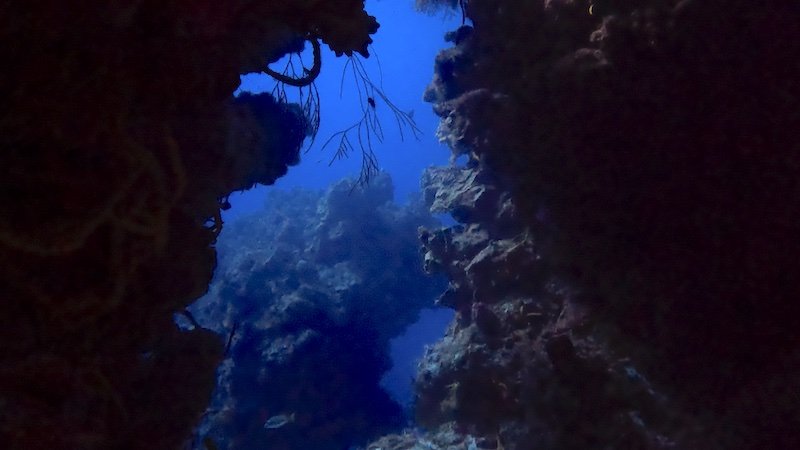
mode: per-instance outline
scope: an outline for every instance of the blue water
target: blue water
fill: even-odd
[[[430,16],[414,11],[413,0],[369,0],[366,11],[378,18],[380,28],[369,51],[372,56],[363,61],[371,81],[381,87],[386,96],[401,110],[411,114],[420,132],[418,139],[414,139],[410,129],[404,129],[402,139],[396,122],[387,105],[377,98],[375,107],[385,133],[383,142],[372,145],[381,170],[389,172],[395,184],[395,201],[403,204],[412,193],[418,192],[421,172],[428,166],[448,164],[450,151],[434,137],[439,118],[433,114],[431,105],[422,101],[423,91],[432,78],[434,59],[439,50],[445,47],[444,34],[460,26],[461,16],[455,14]],[[223,212],[223,221],[230,222],[239,217],[257,212],[262,208],[268,190],[300,188],[322,189],[345,177],[358,178],[361,166],[361,157],[356,151],[347,159],[331,162],[337,146],[336,140],[324,149],[323,144],[329,137],[353,124],[361,117],[364,98],[359,98],[352,71],[344,71],[347,59],[338,58],[323,45],[322,70],[316,81],[321,103],[321,122],[319,132],[313,145],[308,141],[299,165],[289,169],[288,174],[269,187],[261,186],[229,197],[233,208]],[[384,376],[382,385],[403,408],[409,408],[412,399],[411,382],[416,369],[416,361],[422,356],[425,346],[439,339],[452,318],[452,310],[423,310],[419,321],[408,329],[406,333],[391,342],[391,355],[394,367]],[[271,92],[275,86],[274,79],[264,74],[251,74],[241,77],[240,92]],[[278,61],[270,66],[276,71],[282,69],[286,61]],[[311,62],[310,50],[303,55],[307,65]],[[446,225],[453,221],[448,217],[441,217]],[[287,94],[292,98],[292,88],[287,88]]]
[[[372,56],[364,61],[371,80],[376,85],[382,84],[384,92],[399,109],[405,112],[413,111],[413,118],[421,132],[420,140],[415,140],[408,129],[404,130],[405,140],[401,140],[397,124],[387,106],[377,99],[376,108],[385,133],[385,141],[373,146],[381,169],[390,173],[395,183],[395,201],[404,202],[410,193],[418,191],[420,174],[426,166],[447,164],[450,151],[434,137],[438,119],[433,113],[431,105],[422,101],[423,91],[432,78],[434,59],[439,50],[445,47],[444,33],[459,27],[461,18],[455,14],[431,16],[414,11],[413,0],[369,0],[367,4],[367,11],[378,18],[380,26],[370,50]],[[233,209],[223,212],[223,220],[228,221],[261,209],[267,189],[288,189],[295,187],[322,189],[341,178],[358,176],[361,164],[360,155],[354,153],[350,158],[329,164],[336,150],[336,141],[323,150],[322,145],[331,135],[357,122],[363,112],[352,73],[348,70],[342,84],[342,76],[346,58],[338,58],[323,45],[322,70],[316,81],[321,103],[321,126],[314,145],[303,154],[299,165],[289,169],[288,174],[269,187],[261,186],[230,197]],[[276,83],[267,74],[250,74],[242,77],[241,91],[258,92],[271,92]],[[279,71],[284,63],[280,61],[270,66]],[[311,56],[305,54],[305,61],[310,64]]]
[[[394,365],[384,376],[381,383],[385,390],[407,411],[411,408],[411,401],[413,397],[412,385],[417,371],[417,362],[424,352],[426,346],[431,344],[442,337],[443,331],[452,320],[454,315],[452,310],[442,308],[440,309],[426,309],[421,311],[419,320],[413,325],[408,328],[404,334],[392,340],[390,352]]]

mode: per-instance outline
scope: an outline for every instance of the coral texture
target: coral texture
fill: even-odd
[[[452,422],[460,432],[501,436],[496,448],[794,448],[800,446],[796,393],[800,385],[798,333],[800,198],[799,79],[796,7],[783,2],[757,3],[742,1],[570,1],[463,1],[472,23],[447,36],[455,45],[437,56],[435,77],[425,95],[442,118],[438,136],[449,144],[455,157],[466,156],[466,167],[430,174],[436,189],[430,194],[434,208],[450,210],[462,226],[423,234],[429,269],[445,271],[452,283],[440,300],[457,308],[460,317],[444,341],[427,357],[419,379],[419,420],[430,427]],[[524,232],[508,227],[509,214]],[[527,313],[537,324],[524,325]]]
[[[607,448],[673,448],[680,440],[685,422],[678,407],[641,373],[638,363],[614,341],[615,336],[592,315],[590,298],[561,278],[547,257],[553,244],[544,218],[533,221],[522,220],[513,207],[510,192],[482,170],[454,167],[429,170],[424,177],[426,196],[435,210],[460,211],[461,224],[446,229],[424,230],[420,235],[427,251],[425,257],[429,270],[445,272],[451,284],[437,301],[457,309],[456,319],[442,340],[429,349],[419,365],[416,386],[417,423],[430,431],[419,438],[434,443],[433,449],[488,448],[522,449],[537,448],[589,448],[601,441]]]
[[[402,409],[380,388],[380,378],[389,367],[389,341],[417,319],[420,308],[430,307],[445,283],[424,273],[416,233],[419,226],[432,227],[438,224],[419,200],[403,206],[394,205],[391,179],[384,173],[374,178],[368,186],[353,188],[354,181],[340,181],[324,193],[307,191],[272,192],[262,212],[235,222],[218,243],[221,264],[209,293],[191,308],[199,323],[215,324],[222,335],[235,328],[229,355],[219,375],[218,390],[201,434],[214,439],[221,448],[242,449],[258,448],[339,450],[403,425]],[[293,417],[290,423],[274,428],[263,428],[270,416]]]

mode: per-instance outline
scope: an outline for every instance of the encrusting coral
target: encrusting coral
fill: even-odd
[[[440,301],[458,308],[460,319],[425,360],[418,382],[420,419],[430,427],[449,427],[486,437],[499,432],[504,448],[797,448],[800,444],[796,395],[800,383],[798,342],[800,221],[800,152],[798,104],[800,97],[796,8],[788,3],[708,0],[574,1],[472,0],[462,2],[472,23],[449,36],[455,45],[437,56],[435,77],[425,95],[442,119],[439,134],[457,157],[466,155],[466,167],[430,173],[433,207],[450,210],[462,224],[445,231],[430,230],[422,235],[428,268],[445,272],[452,282]],[[512,224],[530,229],[532,254],[505,254],[528,238]],[[534,265],[517,271],[519,256]]]

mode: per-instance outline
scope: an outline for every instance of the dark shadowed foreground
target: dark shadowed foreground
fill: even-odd
[[[798,448],[800,444],[800,358],[798,316],[800,205],[800,65],[800,17],[796,3],[733,1],[580,1],[468,0],[461,3],[475,27],[465,26],[448,36],[454,46],[437,57],[435,78],[426,95],[442,118],[439,135],[450,144],[455,156],[466,155],[466,167],[441,168],[427,173],[427,193],[434,209],[450,211],[461,225],[423,233],[429,269],[446,273],[452,284],[439,301],[458,309],[456,322],[444,340],[429,352],[417,378],[419,422],[432,430],[427,436],[391,435],[369,447],[390,450],[415,448],[560,449],[725,449]],[[420,1],[428,6],[452,1]]]
[[[270,184],[298,160],[298,150],[309,128],[300,107],[278,103],[268,95],[232,97],[242,73],[257,71],[286,53],[299,50],[306,41],[324,43],[340,54],[365,53],[378,24],[364,12],[362,0],[316,1],[247,1],[210,2],[206,0],[45,2],[4,2],[0,7],[0,99],[0,215],[0,411],[0,447],[12,449],[177,448],[188,436],[208,403],[224,344],[218,336],[204,330],[178,331],[172,317],[206,291],[215,263],[214,241],[222,226],[218,211],[229,193],[258,183]]]

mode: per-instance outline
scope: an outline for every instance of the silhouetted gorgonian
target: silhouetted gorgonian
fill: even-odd
[[[313,63],[311,68],[307,69],[303,61],[301,52],[289,54],[285,67],[281,72],[277,72],[267,67],[263,71],[278,81],[271,93],[279,102],[289,103],[286,91],[286,85],[297,87],[299,97],[298,101],[308,122],[307,134],[311,139],[306,151],[312,147],[320,127],[320,105],[319,92],[315,82],[320,72],[321,66],[321,58],[320,45],[318,39],[310,39],[313,49]],[[299,61],[299,69],[295,62],[295,55]]]
[[[401,139],[405,140],[404,127],[408,127],[416,140],[422,132],[417,126],[411,114],[402,111],[387,97],[382,88],[382,73],[380,69],[380,62],[376,54],[381,80],[380,87],[375,85],[371,80],[361,58],[357,55],[349,56],[343,70],[340,86],[340,97],[343,91],[344,81],[349,69],[352,73],[355,84],[357,88],[362,114],[358,121],[346,128],[330,136],[323,145],[322,149],[326,148],[331,142],[338,138],[339,142],[337,149],[329,164],[330,166],[334,161],[348,157],[354,150],[358,149],[362,156],[362,163],[359,177],[354,187],[368,183],[372,177],[379,172],[378,161],[373,149],[373,140],[383,143],[384,137],[384,131],[379,119],[376,99],[380,99],[390,109],[397,123]],[[351,137],[354,132],[357,148]]]
[[[370,79],[361,57],[355,54],[347,56],[340,85],[340,96],[342,95],[345,79],[350,68],[357,90],[362,111],[360,119],[350,126],[330,136],[323,145],[322,149],[326,148],[334,139],[339,139],[337,149],[329,164],[349,156],[356,148],[362,154],[362,164],[359,177],[354,186],[366,184],[379,170],[378,161],[373,149],[373,139],[383,143],[384,131],[378,116],[376,98],[389,107],[397,123],[402,140],[404,140],[404,127],[408,127],[415,138],[419,138],[420,131],[410,114],[402,111],[387,97],[382,88],[382,73],[380,69],[380,61],[375,53],[381,78],[380,86],[376,86]],[[271,93],[278,101],[288,103],[286,85],[298,88],[298,102],[308,120],[309,126],[307,132],[311,139],[306,151],[312,147],[320,127],[320,101],[318,89],[314,81],[320,73],[321,63],[320,44],[316,38],[309,39],[313,47],[313,64],[310,69],[306,68],[300,52],[290,54],[282,71],[278,72],[267,67],[264,71],[277,81]],[[358,144],[352,143],[354,138]],[[295,60],[296,55],[299,65]]]

